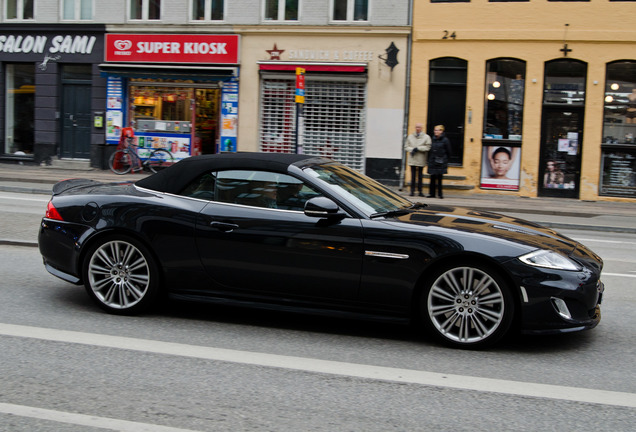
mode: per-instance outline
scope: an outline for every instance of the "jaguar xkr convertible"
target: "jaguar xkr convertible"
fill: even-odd
[[[137,314],[152,306],[161,298],[211,302],[319,314],[410,323],[448,345],[466,348],[480,348],[493,344],[507,334],[563,332],[591,329],[600,322],[600,305],[604,288],[600,278],[603,261],[585,246],[550,229],[519,219],[461,208],[412,202],[373,180],[341,164],[324,158],[293,154],[241,153],[191,157],[140,181],[108,184],[86,179],[72,179],[57,183],[39,230],[39,247],[47,271],[73,284],[83,285],[99,307],[114,314]]]

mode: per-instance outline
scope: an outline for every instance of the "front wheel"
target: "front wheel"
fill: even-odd
[[[134,314],[144,310],[153,304],[158,295],[159,287],[159,272],[152,256],[147,248],[135,239],[124,236],[116,236],[101,241],[92,246],[87,253],[83,268],[84,274],[85,287],[88,293],[102,309],[115,314]]]
[[[463,348],[482,348],[492,345],[503,337],[511,327],[514,313],[514,302],[506,282],[494,269],[483,265],[456,266],[445,266],[429,280],[421,298],[420,309],[424,326],[440,341],[451,346]]]
[[[174,158],[172,154],[166,150],[162,149],[158,149],[151,152],[148,158],[145,163],[148,168],[154,173],[155,173],[171,166],[174,164]]]
[[[118,150],[112,154],[109,160],[109,166],[112,172],[121,175],[129,173],[131,171],[133,164],[133,158],[128,150]]]

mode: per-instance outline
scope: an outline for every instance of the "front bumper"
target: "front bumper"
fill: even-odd
[[[599,324],[601,317],[600,306],[602,302],[604,290],[604,284],[600,281],[598,270],[586,268],[580,271],[567,271],[535,268],[519,263],[510,262],[508,267],[513,273],[520,290],[521,320],[521,332],[531,334],[560,333],[592,329]]]

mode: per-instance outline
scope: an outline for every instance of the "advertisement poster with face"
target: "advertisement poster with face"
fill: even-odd
[[[480,187],[484,189],[491,189],[519,191],[520,166],[520,147],[494,146],[484,146],[482,154],[482,162]]]

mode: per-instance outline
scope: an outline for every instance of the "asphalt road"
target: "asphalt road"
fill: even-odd
[[[633,235],[574,231],[565,233],[584,242],[605,259],[604,281],[606,286],[602,323],[593,331],[556,336],[514,338],[489,351],[476,352],[446,349],[402,326],[181,303],[167,305],[149,315],[122,318],[103,313],[92,304],[83,290],[55,278],[44,271],[37,248],[0,244],[0,431],[89,431],[93,430],[160,431],[283,431],[409,431],[414,430],[501,431],[577,430],[584,431],[633,431],[636,427],[636,374],[634,337],[636,326],[636,279]],[[32,219],[39,221],[45,202],[18,200],[0,210],[3,225],[10,215],[16,222],[15,233],[32,231]]]

